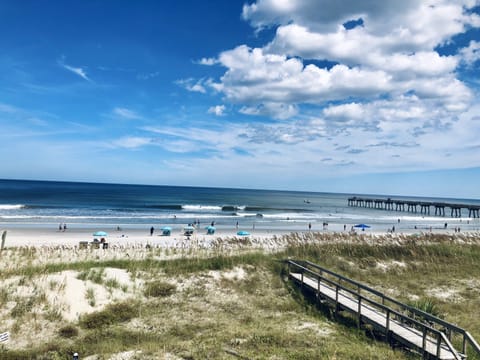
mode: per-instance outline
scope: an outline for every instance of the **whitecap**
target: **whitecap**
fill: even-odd
[[[24,208],[27,206],[20,204],[0,204],[0,210],[15,210]]]

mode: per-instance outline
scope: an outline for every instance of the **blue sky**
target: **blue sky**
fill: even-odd
[[[480,198],[480,110],[479,95],[480,43],[480,4],[479,0],[331,1],[324,0],[190,1],[12,1],[0,2],[0,162],[0,178],[233,187]]]

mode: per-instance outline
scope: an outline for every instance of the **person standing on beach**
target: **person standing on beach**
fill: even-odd
[[[154,227],[152,226],[150,229],[150,236],[153,236],[154,231]]]
[[[309,231],[311,231],[312,225],[313,224],[309,223],[308,226]]]

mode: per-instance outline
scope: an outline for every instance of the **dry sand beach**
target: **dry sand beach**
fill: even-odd
[[[281,237],[293,233],[301,237],[313,233],[323,234],[332,239],[342,239],[350,235],[365,235],[375,237],[385,236],[390,237],[401,237],[406,235],[430,233],[434,234],[457,235],[471,237],[479,232],[475,230],[462,230],[458,234],[454,228],[440,229],[436,228],[431,231],[410,229],[410,230],[393,233],[384,230],[370,229],[363,230],[355,229],[352,233],[350,224],[345,232],[340,224],[331,224],[328,230],[316,230],[315,228],[310,231],[281,231],[277,229],[247,229],[250,235],[245,237],[238,236],[235,228],[218,230],[214,235],[208,235],[204,229],[196,230],[192,236],[187,238],[180,227],[172,231],[171,235],[163,235],[159,228],[151,236],[148,227],[142,228],[136,227],[126,227],[119,230],[114,227],[102,227],[108,234],[105,238],[109,246],[120,247],[142,247],[147,245],[164,248],[197,246],[207,248],[211,247],[213,243],[222,242],[222,239],[240,238],[246,238],[259,247],[265,247],[270,248],[274,239],[282,247]],[[3,226],[0,231],[7,230],[7,240],[6,245],[12,247],[26,247],[59,246],[69,248],[77,247],[80,242],[92,242],[95,238],[93,234],[99,227],[88,228],[84,227],[69,227],[64,231],[60,231],[51,227],[30,226],[26,227],[13,226],[7,227]]]

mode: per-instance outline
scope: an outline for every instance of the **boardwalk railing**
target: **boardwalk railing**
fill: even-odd
[[[335,306],[335,310],[346,310],[357,316],[357,323],[359,327],[364,323],[368,323],[384,332],[388,341],[396,340],[406,346],[421,352],[424,356],[429,355],[441,359],[465,359],[468,344],[479,357],[480,355],[480,346],[468,331],[421,310],[405,304],[386,295],[377,290],[341,275],[308,261],[285,260],[288,267],[289,277],[315,292],[316,296],[320,299],[326,300]],[[452,338],[461,341],[462,350],[458,351],[452,346]]]

